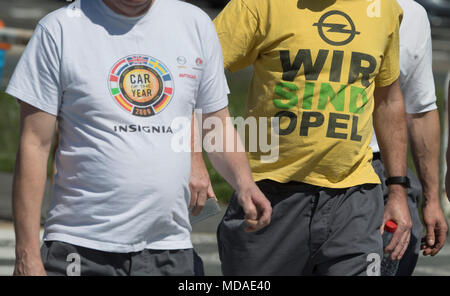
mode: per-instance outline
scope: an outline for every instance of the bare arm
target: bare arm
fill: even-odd
[[[50,150],[53,135],[55,129],[56,117],[35,108],[25,103],[21,103],[21,121],[20,142],[18,151],[13,184],[13,208],[14,222],[16,237],[16,261],[14,274],[19,275],[44,275],[45,273],[40,255],[40,242],[39,238],[40,226],[41,208],[47,174],[47,162]]]
[[[246,153],[243,148],[240,138],[230,120],[226,120],[229,116],[228,107],[216,112],[204,115],[203,120],[214,119],[218,125],[222,125],[223,129],[216,129],[217,132],[205,130],[203,133],[204,138],[208,132],[213,133],[216,140],[221,141],[222,145],[219,145],[220,151],[209,151],[208,156],[215,168],[237,192],[238,200],[244,211],[248,226],[246,231],[255,231],[261,229],[269,224],[272,211],[270,203],[254,182]],[[232,145],[236,148],[231,151],[226,151],[227,142],[232,141],[238,146]]]
[[[445,178],[445,186],[446,190],[447,198],[450,202],[450,174],[449,170],[450,166],[450,146],[447,142],[446,160],[447,166],[447,170]],[[447,116],[450,116],[450,104],[449,100],[450,94],[450,82],[449,82],[447,95],[448,93],[447,102]],[[448,134],[447,139],[450,139],[450,126],[447,126]],[[450,124],[450,121],[446,124]]]
[[[437,109],[429,112],[416,114],[407,114],[407,120],[408,130],[411,146],[412,154],[419,178],[421,182],[426,203],[427,202],[439,202],[439,164],[440,142],[440,134],[439,115]]]
[[[374,120],[374,126],[383,160],[388,176],[406,176],[407,140],[407,131],[405,109],[403,97],[401,93],[398,80],[389,86],[385,87],[379,87],[375,89],[375,107],[373,116]],[[396,259],[400,259],[403,255],[409,243],[412,224],[407,201],[406,189],[400,185],[393,184],[389,186],[389,192],[388,201],[385,208],[382,230],[383,232],[385,221],[392,220],[397,223],[398,227],[390,243],[386,248],[385,252],[392,253],[391,258]]]
[[[374,126],[384,163],[389,176],[406,176],[407,158],[407,132],[405,108],[402,94],[400,90],[398,80],[391,85],[375,89],[375,107],[373,116],[374,118]]]
[[[197,119],[194,112],[191,127],[191,169],[189,185],[191,197],[189,207],[193,209],[192,214],[195,216],[199,214],[203,208],[207,199],[210,198],[216,198],[211,183],[208,171],[204,163],[198,124]]]
[[[407,123],[413,158],[423,189],[424,200],[423,209],[423,216],[427,232],[426,238],[422,248],[425,255],[436,255],[445,244],[447,229],[447,224],[440,205],[439,194],[439,164],[440,142],[440,134],[439,115],[437,110],[418,114],[407,114]]]

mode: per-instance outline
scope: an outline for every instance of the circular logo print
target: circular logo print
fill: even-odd
[[[357,31],[352,19],[348,15],[341,11],[334,10],[326,13],[322,15],[318,22],[312,25],[318,27],[318,32],[321,38],[326,42],[331,45],[340,46],[345,45],[351,42],[355,37],[361,33]],[[329,30],[324,31],[324,28],[326,28]]]
[[[185,57],[184,56],[180,56],[177,58],[177,62],[181,65],[187,64],[186,63],[187,61]]]
[[[124,110],[136,116],[143,117],[148,117],[160,113],[168,104],[173,96],[174,88],[173,78],[167,67],[160,61],[154,58],[147,56],[140,55],[138,56],[128,56],[116,62],[111,71],[109,77],[109,85],[112,96]]]
[[[203,60],[201,58],[197,58],[196,61],[197,66],[199,66],[199,67],[203,64]]]

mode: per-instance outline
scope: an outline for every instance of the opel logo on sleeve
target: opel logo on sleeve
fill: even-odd
[[[321,38],[326,42],[331,45],[340,46],[345,45],[351,42],[355,37],[361,33],[357,31],[352,19],[348,15],[341,11],[333,10],[322,15],[318,22],[312,25],[318,27],[318,32]],[[326,27],[328,30],[324,31]]]

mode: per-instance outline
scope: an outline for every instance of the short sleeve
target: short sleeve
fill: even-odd
[[[403,12],[401,8],[396,1],[392,1],[393,8],[392,13],[393,13],[391,22],[392,24],[388,39],[387,45],[385,49],[384,56],[382,60],[379,72],[375,80],[375,85],[378,87],[383,87],[388,86],[395,82],[399,77],[400,73],[399,50],[399,41],[400,35],[399,31],[401,20],[402,20]]]
[[[423,10],[421,25],[418,29],[422,30],[413,35],[417,40],[414,41],[414,48],[409,48],[407,43],[405,50],[412,50],[414,54],[411,55],[407,54],[403,55],[401,50],[400,57],[402,68],[402,74],[400,77],[400,84],[405,100],[406,112],[412,114],[422,113],[437,109],[434,79],[432,69],[432,42],[430,25],[426,14]],[[408,67],[404,71],[403,67]],[[416,19],[415,22],[420,21]]]
[[[219,38],[222,45],[225,68],[233,72],[244,68],[253,64],[258,57],[258,53],[256,49],[259,31],[258,29],[259,23],[256,13],[250,9],[244,0],[231,0],[214,21]]]
[[[7,88],[6,92],[14,97],[43,111],[51,114],[57,116],[61,100],[60,71],[60,57],[57,44],[49,33],[42,25],[38,24],[31,39],[28,44],[19,61]]]
[[[213,23],[209,19],[206,27],[206,32],[203,36],[202,42],[203,46],[205,60],[203,61],[204,67],[196,101],[196,109],[201,109],[203,113],[211,113],[224,108],[228,105],[228,98],[229,90],[226,79],[221,48]]]

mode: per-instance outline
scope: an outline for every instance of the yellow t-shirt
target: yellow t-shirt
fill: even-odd
[[[261,161],[261,156],[267,155],[260,150],[248,153],[255,180],[270,179],[280,182],[297,181],[330,188],[345,188],[362,184],[380,182],[371,165],[372,152],[369,146],[373,131],[372,116],[374,105],[374,88],[390,85],[399,78],[399,27],[402,15],[402,11],[396,0],[301,0],[232,0],[214,21],[222,45],[225,65],[228,70],[235,71],[253,64],[254,74],[250,88],[245,117],[279,117],[280,125],[277,131],[269,129],[268,133],[275,132],[279,133],[279,157],[273,162]]]

